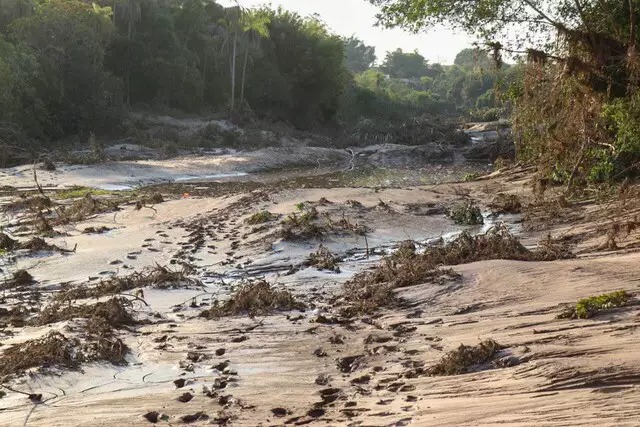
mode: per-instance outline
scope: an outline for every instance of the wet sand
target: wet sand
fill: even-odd
[[[116,213],[103,214],[58,228],[67,234],[46,241],[64,248],[77,248],[75,254],[18,255],[16,268],[28,269],[45,295],[59,291],[61,283],[89,284],[114,275],[125,275],[156,264],[175,266],[188,260],[205,286],[201,289],[145,290],[144,301],[133,302],[135,316],[153,323],[121,329],[118,333],[130,349],[127,366],[84,364],[79,371],[35,371],[9,382],[10,389],[43,394],[42,403],[32,403],[24,395],[9,391],[0,401],[0,425],[58,426],[151,425],[142,415],[154,410],[169,417],[158,425],[183,425],[182,416],[204,413],[189,425],[425,425],[432,426],[525,425],[636,425],[640,415],[637,326],[638,309],[635,304],[586,320],[556,320],[564,305],[592,295],[618,290],[637,292],[640,265],[634,248],[635,234],[629,234],[616,252],[596,250],[607,238],[596,230],[605,209],[594,203],[584,205],[581,221],[570,217],[547,226],[521,226],[519,217],[497,217],[493,221],[507,220],[529,248],[547,233],[581,237],[574,247],[575,259],[547,262],[491,260],[452,267],[463,276],[461,281],[421,284],[397,290],[405,304],[345,322],[324,322],[336,312],[331,302],[355,273],[371,268],[405,239],[425,242],[462,231],[439,209],[470,198],[485,207],[497,192],[507,191],[531,200],[530,173],[516,170],[476,182],[434,185],[409,184],[401,188],[362,187],[294,188],[269,183],[251,191],[214,195],[167,196],[168,201],[138,211],[131,205]],[[259,276],[290,290],[309,306],[307,310],[253,317],[243,316],[211,320],[196,317],[215,299],[226,299],[239,279]],[[244,219],[263,209],[283,217],[297,210],[297,203],[311,201],[323,215],[368,226],[367,241],[362,235],[332,234],[322,239],[286,243],[273,234],[277,220],[264,229],[246,224]],[[420,372],[461,344],[472,345],[491,338],[506,347],[501,353],[502,366],[461,375],[435,378]],[[56,329],[68,333],[75,320],[45,326],[5,327],[0,333],[0,350]],[[301,265],[321,243],[343,257],[338,274]],[[89,226],[107,226],[113,230],[99,236],[80,233]],[[187,403],[178,400],[185,392],[194,396]],[[189,183],[206,193],[206,183]],[[470,233],[483,233],[483,227],[470,227]],[[176,379],[186,379],[184,387],[176,388]],[[214,368],[228,360],[228,370]],[[79,185],[96,185],[91,181],[78,180]],[[367,244],[374,255],[363,256]],[[57,182],[68,182],[64,171]],[[332,203],[317,204],[323,197]]]

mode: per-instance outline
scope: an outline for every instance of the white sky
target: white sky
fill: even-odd
[[[251,7],[269,4],[275,7],[281,6],[286,9],[297,12],[304,17],[317,13],[333,32],[346,36],[354,34],[368,45],[375,46],[378,59],[383,59],[387,51],[392,51],[399,47],[406,51],[412,51],[416,49],[432,63],[439,62],[445,64],[451,64],[459,51],[470,46],[473,40],[464,34],[457,33],[445,28],[422,34],[415,34],[398,29],[388,30],[375,26],[377,8],[365,0],[239,0],[240,5],[244,7]],[[226,6],[233,4],[233,0],[219,0],[218,2]]]

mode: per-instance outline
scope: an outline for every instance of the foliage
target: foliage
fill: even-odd
[[[484,219],[480,208],[470,201],[465,201],[454,206],[447,211],[447,216],[453,220],[456,224],[463,225],[479,225],[484,223]]]
[[[631,296],[625,291],[617,291],[609,293],[586,298],[579,300],[576,305],[558,316],[560,318],[572,318],[585,319],[590,318],[604,311],[627,305]]]
[[[521,84],[509,84],[506,92],[515,106],[514,123],[519,160],[537,164],[544,175],[571,188],[575,185],[609,180],[637,174],[638,151],[637,104],[637,83],[640,61],[637,48],[640,38],[636,28],[640,5],[633,1],[606,0],[595,2],[564,0],[549,2],[533,2],[529,0],[456,0],[448,2],[436,0],[370,0],[381,7],[379,18],[384,25],[408,28],[416,31],[446,22],[477,35],[484,40],[497,64],[504,48],[526,54],[528,65],[526,77]],[[477,102],[487,105],[484,97]]]
[[[268,211],[264,210],[253,214],[244,221],[250,225],[256,225],[265,223],[270,221],[278,217]]]
[[[38,79],[34,86],[37,99],[36,106],[46,111],[38,126],[27,126],[31,133],[59,137],[65,134],[95,129],[107,123],[109,118],[117,117],[119,102],[119,82],[104,69],[104,53],[113,31],[109,9],[90,5],[76,0],[45,1],[37,6],[35,14],[18,19],[9,26],[9,39],[26,48],[37,60]]]
[[[388,52],[382,65],[381,70],[392,77],[404,79],[417,78],[428,75],[428,69],[426,59],[416,51],[409,53],[403,52],[403,50],[399,48],[392,52]]]
[[[376,60],[375,47],[365,45],[363,41],[353,36],[343,39],[345,50],[345,65],[349,71],[355,74],[364,72],[371,68]]]

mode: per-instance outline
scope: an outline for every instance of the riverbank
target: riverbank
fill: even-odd
[[[29,376],[9,375],[7,394],[0,399],[0,420],[8,425],[147,425],[157,416],[159,424],[299,425],[304,424],[360,425],[557,425],[596,422],[600,425],[632,425],[638,404],[635,333],[637,324],[635,230],[616,236],[616,250],[601,222],[620,207],[620,225],[632,220],[635,207],[619,199],[604,206],[594,200],[561,204],[551,188],[540,203],[532,193],[530,171],[510,169],[476,181],[424,185],[413,171],[397,172],[390,177],[358,175],[358,186],[336,174],[297,173],[222,183],[202,181],[168,183],[140,189],[124,198],[118,192],[94,196],[117,205],[59,225],[53,220],[63,204],[65,212],[85,195],[61,200],[59,191],[45,191],[55,205],[43,209],[54,229],[45,242],[63,251],[14,249],[8,272],[26,269],[33,281],[3,290],[2,309],[29,308],[2,315],[0,358],[13,346],[44,337],[54,331],[89,344],[96,337],[87,329],[96,316],[42,320],[42,310],[58,301],[62,311],[123,297],[132,321],[114,325],[107,339],[127,349],[117,363],[83,361],[75,370],[68,367],[28,368]],[[397,302],[383,301],[371,310],[355,305],[345,286],[376,266],[394,263],[392,281],[406,273],[402,266],[418,265],[420,255],[456,239],[461,231],[480,236],[502,221],[524,246],[514,259],[488,259],[442,266],[454,270],[433,276],[401,276],[414,279],[390,290]],[[224,301],[238,299],[238,289],[260,280],[292,295],[287,308],[227,315]],[[632,294],[629,304],[587,319],[557,319],[579,299],[619,290]],[[493,341],[498,345],[481,362],[476,360],[456,375],[439,376],[434,368],[464,344],[468,355],[476,345]],[[485,225],[457,226],[445,212],[469,200],[482,209]],[[526,255],[545,248],[547,233],[578,257],[545,261]],[[21,242],[29,241],[29,208],[9,210],[14,226],[8,231]],[[494,203],[498,193],[518,197],[523,213],[507,213]],[[308,261],[322,244],[335,258],[320,270]],[[398,258],[410,239],[418,255]],[[153,203],[138,203],[149,192],[163,195]],[[105,286],[133,281],[131,287],[109,288]],[[105,290],[110,291],[88,295],[73,290]],[[167,268],[158,276],[158,266]]]

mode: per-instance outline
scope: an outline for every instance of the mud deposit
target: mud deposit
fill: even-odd
[[[475,182],[461,183],[461,177],[478,166],[426,166],[419,170],[360,167],[347,155],[342,164],[299,166],[273,172],[251,166],[238,170],[236,159],[207,170],[180,169],[159,185],[140,178],[112,179],[126,163],[109,164],[110,176],[91,169],[62,169],[41,178],[42,193],[35,188],[29,168],[5,170],[3,184],[21,188],[3,190],[2,287],[0,310],[0,425],[57,426],[241,425],[457,426],[470,425],[637,425],[640,418],[638,312],[635,296],[640,268],[631,232],[618,252],[595,250],[607,237],[598,231],[599,206],[584,204],[582,218],[569,223],[556,211],[553,226],[540,226],[542,213],[496,199],[497,193],[512,194],[528,206],[532,198],[528,171],[510,170]],[[557,317],[569,306],[586,297],[621,290],[629,292],[629,301],[587,319]],[[479,207],[485,223],[473,226],[458,225],[446,214],[459,204],[471,202]],[[158,177],[181,165],[167,163],[148,167],[148,178]],[[60,183],[99,187],[70,194]],[[132,190],[112,187],[131,184]]]

